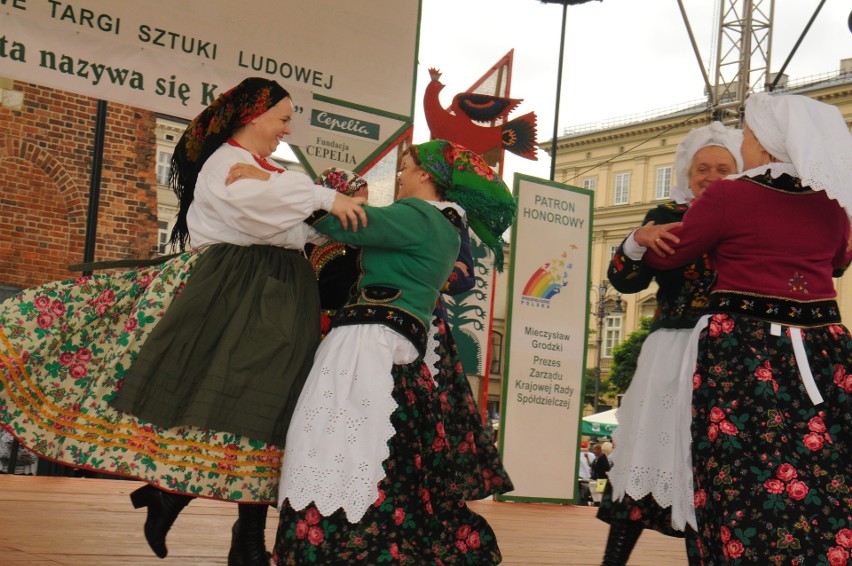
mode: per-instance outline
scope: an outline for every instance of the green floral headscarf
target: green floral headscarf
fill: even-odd
[[[497,173],[478,155],[464,147],[446,140],[433,140],[413,147],[421,167],[429,173],[435,183],[444,190],[445,198],[458,204],[465,210],[469,226],[478,237],[491,249],[495,256],[495,267],[502,272],[504,258],[502,234],[511,226],[517,216],[517,202],[507,186]]]
[[[263,78],[254,77],[245,79],[238,85],[219,96],[188,125],[176,147],[171,160],[170,183],[179,201],[178,217],[172,233],[170,243],[178,246],[183,251],[189,237],[186,216],[194,197],[194,190],[198,175],[206,160],[239,128],[270,109],[283,99],[289,96],[288,92],[275,81]]]

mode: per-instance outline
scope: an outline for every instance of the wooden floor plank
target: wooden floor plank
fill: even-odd
[[[0,566],[154,566],[225,565],[230,541],[230,528],[236,517],[236,505],[208,500],[196,500],[184,510],[168,537],[169,555],[165,561],[155,558],[141,534],[146,511],[132,509],[127,495],[141,484],[137,482],[102,479],[0,475]],[[487,519],[496,532],[506,566],[595,566],[600,565],[608,527],[595,518],[595,509],[587,507],[490,501],[470,502],[471,507]],[[631,557],[630,566],[681,566],[686,564],[683,540],[645,531]],[[267,540],[272,541],[278,523],[271,509],[267,527]]]

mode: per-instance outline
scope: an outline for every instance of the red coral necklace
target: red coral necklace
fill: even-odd
[[[237,147],[249,152],[260,167],[267,171],[282,173],[285,169],[274,165],[268,162],[267,160],[260,157],[249,150],[243,146],[233,138],[227,138],[227,143],[232,146]]]

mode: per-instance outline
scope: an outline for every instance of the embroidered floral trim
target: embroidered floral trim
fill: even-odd
[[[782,297],[759,295],[751,293],[730,291],[716,291],[711,293],[709,311],[713,313],[725,313],[751,317],[786,325],[805,327],[816,327],[840,323],[841,319],[836,301],[832,299],[825,299],[806,301],[799,301]]]
[[[451,207],[441,209],[442,214],[452,223],[455,229],[459,232],[463,230],[465,225],[464,220],[457,210]]]
[[[812,194],[816,191],[810,187],[803,186],[801,179],[787,172],[778,172],[774,177],[770,168],[761,173],[754,171],[753,175],[743,176],[743,179],[759,185],[765,188],[776,191],[791,194],[801,194],[803,195]]]
[[[397,331],[410,340],[417,349],[421,356],[425,354],[427,339],[427,329],[418,317],[400,308],[387,305],[373,305],[355,304],[345,306],[338,311],[331,324],[332,327],[359,324],[383,324]]]
[[[386,304],[397,300],[402,294],[401,290],[389,287],[375,286],[369,286],[361,289],[361,295],[362,299],[371,303]]]
[[[670,201],[665,203],[659,204],[658,207],[672,212],[683,214],[689,209],[689,204],[685,203],[678,203],[675,201]]]
[[[328,242],[314,247],[309,254],[308,258],[316,274],[318,281],[323,270],[332,260],[347,254],[347,245],[339,242]]]
[[[804,294],[808,294],[808,288],[807,290],[808,283],[807,279],[801,274],[797,272],[795,272],[788,282],[788,286],[791,292],[799,292]]]

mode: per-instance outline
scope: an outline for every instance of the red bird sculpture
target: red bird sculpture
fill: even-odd
[[[477,123],[486,123],[506,117],[522,100],[472,93],[460,93],[455,96],[449,109],[442,108],[439,98],[439,94],[445,86],[438,80],[442,74],[436,69],[430,67],[429,71],[431,80],[425,89],[424,100],[425,117],[433,139],[446,139],[460,144],[481,155],[491,150],[502,148],[525,158],[536,160],[536,113],[531,112],[497,126],[482,126]]]

